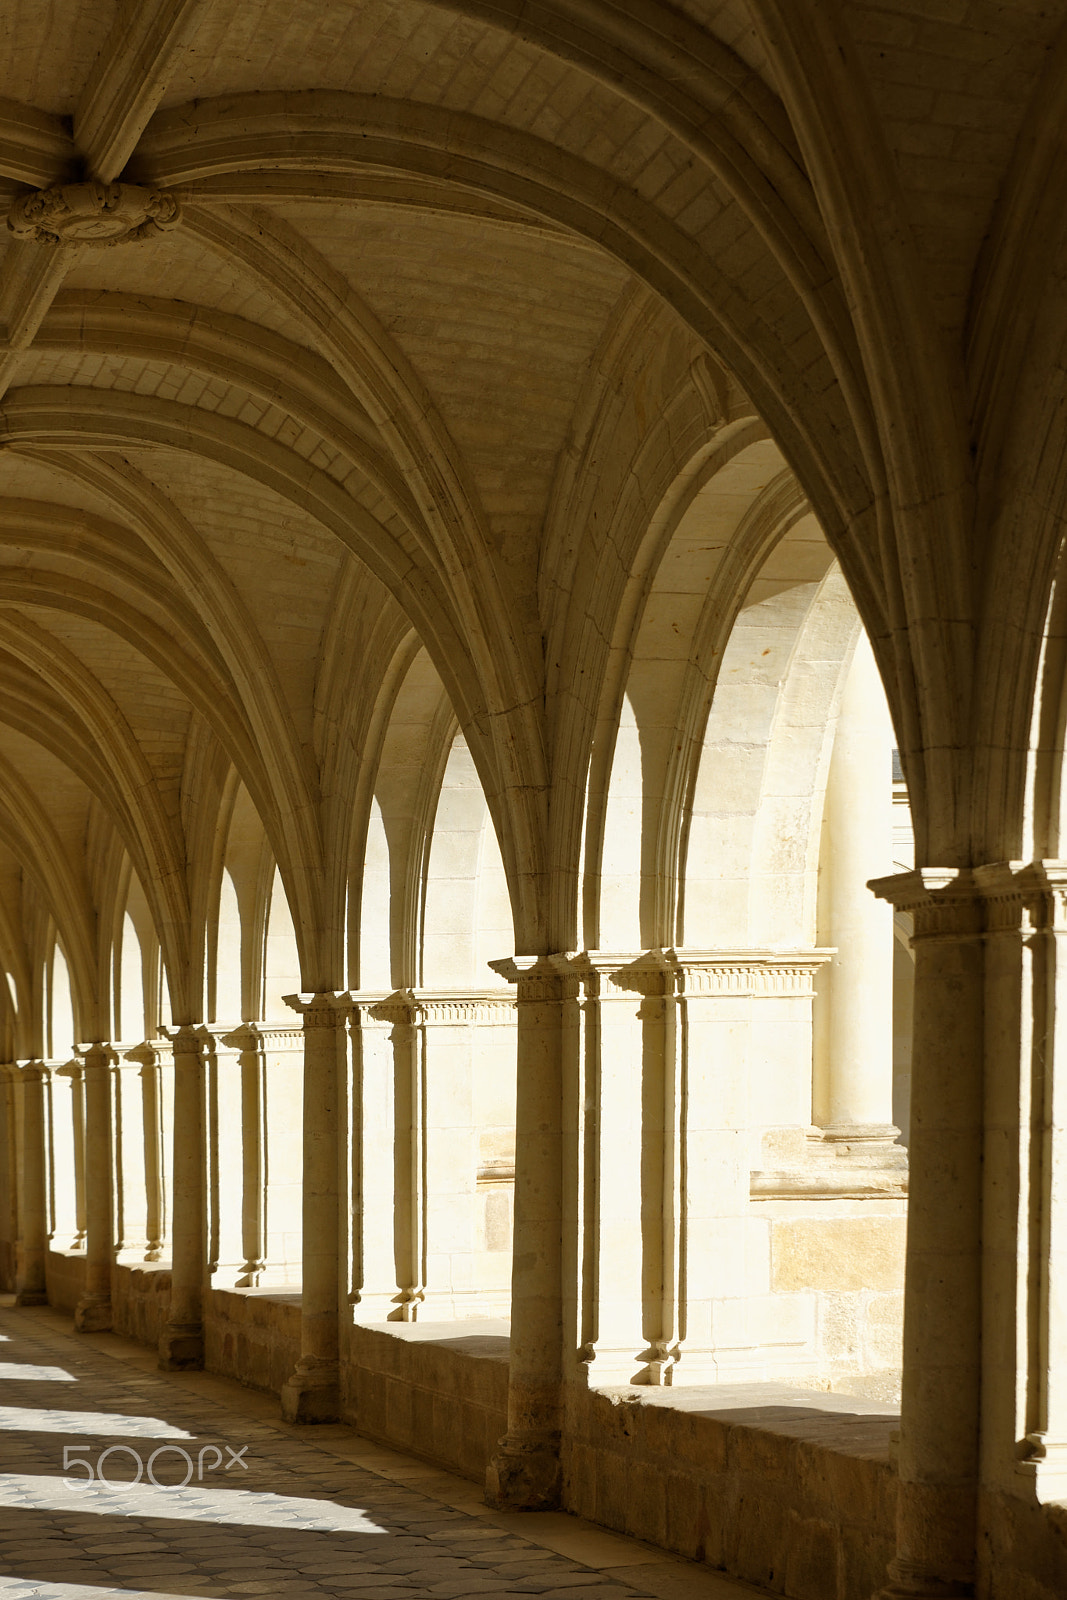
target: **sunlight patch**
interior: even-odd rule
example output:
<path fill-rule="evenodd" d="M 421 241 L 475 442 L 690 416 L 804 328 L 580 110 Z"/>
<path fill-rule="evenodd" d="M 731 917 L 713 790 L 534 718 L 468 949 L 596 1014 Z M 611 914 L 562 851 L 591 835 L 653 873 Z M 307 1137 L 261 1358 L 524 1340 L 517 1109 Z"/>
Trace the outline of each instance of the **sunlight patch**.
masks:
<path fill-rule="evenodd" d="M 48 1381 L 77 1382 L 75 1376 L 61 1368 L 24 1363 L 0 1361 L 0 1380 L 17 1381 Z"/>
<path fill-rule="evenodd" d="M 101 1435 L 111 1437 L 169 1438 L 188 1440 L 197 1436 L 157 1418 L 116 1413 L 16 1407 L 0 1405 L 0 1430 L 62 1433 L 80 1435 Z"/>
<path fill-rule="evenodd" d="M 0 1576 L 0 1594 L 12 1600 L 188 1600 L 188 1591 L 181 1596 L 156 1589 L 152 1591 L 40 1580 L 24 1578 Z M 222 1600 L 221 1596 L 201 1596 L 197 1600 Z"/>
<path fill-rule="evenodd" d="M 242 1489 L 208 1489 L 198 1484 L 183 1488 L 156 1487 L 149 1483 L 75 1486 L 62 1478 L 43 1475 L 0 1474 L 0 1505 L 18 1509 L 172 1520 L 196 1520 L 211 1524 L 255 1526 L 324 1532 L 363 1533 L 387 1533 L 364 1510 L 327 1501 Z"/>

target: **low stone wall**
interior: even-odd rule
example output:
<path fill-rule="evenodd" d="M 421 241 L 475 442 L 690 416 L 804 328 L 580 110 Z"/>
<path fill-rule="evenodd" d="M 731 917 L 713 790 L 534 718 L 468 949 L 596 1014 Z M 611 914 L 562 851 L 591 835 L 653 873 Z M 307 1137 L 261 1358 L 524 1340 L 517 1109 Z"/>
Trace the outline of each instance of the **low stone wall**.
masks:
<path fill-rule="evenodd" d="M 169 1310 L 171 1283 L 170 1263 L 148 1263 L 135 1265 L 116 1264 L 112 1273 L 112 1310 L 114 1331 L 151 1346 L 157 1346 Z"/>
<path fill-rule="evenodd" d="M 564 1498 L 566 1509 L 605 1526 L 667 1548 L 797 1600 L 866 1600 L 881 1585 L 893 1550 L 896 1480 L 889 1458 L 890 1434 L 899 1422 L 874 1404 L 845 1395 L 805 1394 L 781 1385 L 758 1384 L 718 1388 L 569 1390 L 564 1451 Z"/>
<path fill-rule="evenodd" d="M 84 1288 L 86 1259 L 84 1251 L 65 1251 L 47 1250 L 45 1257 L 46 1290 L 49 1304 L 59 1310 L 73 1314 Z"/>
<path fill-rule="evenodd" d="M 210 1290 L 205 1303 L 205 1365 L 208 1370 L 234 1379 L 247 1386 L 277 1392 L 293 1372 L 300 1352 L 300 1293 L 277 1289 Z"/>
<path fill-rule="evenodd" d="M 343 1419 L 368 1437 L 441 1464 L 482 1484 L 488 1462 L 506 1428 L 508 1376 L 508 1342 L 506 1322 L 479 1321 L 476 1332 L 471 1323 L 408 1323 L 355 1325 L 350 1331 L 342 1366 Z"/>

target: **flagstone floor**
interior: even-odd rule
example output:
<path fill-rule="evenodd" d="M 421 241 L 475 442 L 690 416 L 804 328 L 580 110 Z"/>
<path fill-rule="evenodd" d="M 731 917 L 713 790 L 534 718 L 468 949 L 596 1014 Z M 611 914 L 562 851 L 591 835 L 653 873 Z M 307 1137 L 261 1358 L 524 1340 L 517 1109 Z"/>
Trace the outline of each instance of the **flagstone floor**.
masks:
<path fill-rule="evenodd" d="M 166 1600 L 170 1597 L 294 1596 L 302 1600 L 466 1600 L 521 1600 L 537 1594 L 556 1600 L 754 1600 L 760 1591 L 565 1515 L 497 1514 L 486 1509 L 474 1484 L 362 1439 L 345 1426 L 299 1430 L 279 1422 L 276 1400 L 207 1374 L 160 1375 L 152 1352 L 110 1334 L 75 1336 L 56 1311 L 0 1306 L 0 1600 Z"/>

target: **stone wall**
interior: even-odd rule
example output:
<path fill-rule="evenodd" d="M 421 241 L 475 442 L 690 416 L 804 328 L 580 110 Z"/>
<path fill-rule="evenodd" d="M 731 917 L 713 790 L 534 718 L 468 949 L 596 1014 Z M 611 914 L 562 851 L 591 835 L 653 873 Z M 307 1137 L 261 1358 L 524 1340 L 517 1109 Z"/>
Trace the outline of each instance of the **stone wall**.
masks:
<path fill-rule="evenodd" d="M 482 1484 L 490 1457 L 507 1426 L 508 1346 L 505 1323 L 486 1322 L 475 1329 L 469 1324 L 401 1323 L 351 1327 L 342 1366 L 342 1410 L 344 1419 L 366 1436 L 439 1463 Z"/>
<path fill-rule="evenodd" d="M 870 1600 L 893 1553 L 896 1478 L 889 1459 L 890 1435 L 898 1420 L 871 1403 L 836 1395 L 805 1396 L 784 1386 L 758 1384 L 699 1389 L 570 1390 L 564 1449 L 565 1505 L 572 1512 L 799 1600 Z"/>
<path fill-rule="evenodd" d="M 79 1299 L 83 1293 L 85 1273 L 85 1251 L 61 1251 L 49 1250 L 46 1255 L 45 1265 L 46 1283 L 49 1304 L 72 1315 Z"/>
<path fill-rule="evenodd" d="M 205 1309 L 205 1364 L 208 1370 L 234 1379 L 248 1386 L 277 1392 L 293 1371 L 300 1353 L 300 1293 L 275 1290 L 229 1290 L 210 1290 Z"/>

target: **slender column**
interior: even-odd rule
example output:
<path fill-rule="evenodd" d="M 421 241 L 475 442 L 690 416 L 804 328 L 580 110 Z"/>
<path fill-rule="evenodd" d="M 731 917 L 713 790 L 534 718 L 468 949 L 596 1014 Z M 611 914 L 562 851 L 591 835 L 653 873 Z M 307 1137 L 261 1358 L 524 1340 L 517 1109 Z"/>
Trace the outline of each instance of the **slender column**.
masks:
<path fill-rule="evenodd" d="M 578 1068 L 592 1112 L 585 1139 L 587 1213 L 584 1219 L 582 1372 L 591 1384 L 661 1383 L 670 1363 L 663 1340 L 665 1114 L 667 1107 L 667 975 L 663 953 L 583 952 L 565 964 L 582 983 L 580 1038 L 584 1059 Z"/>
<path fill-rule="evenodd" d="M 111 1328 L 111 1274 L 115 1256 L 114 1113 L 113 1053 L 107 1045 L 95 1043 L 82 1050 L 85 1093 L 86 1199 L 87 1242 L 85 1288 L 75 1311 L 74 1326 L 77 1331 L 101 1331 Z"/>
<path fill-rule="evenodd" d="M 910 1178 L 906 1266 L 901 1434 L 898 1459 L 897 1552 L 879 1600 L 936 1600 L 974 1594 L 979 1433 L 982 1302 L 982 1205 L 984 1010 L 983 907 L 973 876 L 964 871 L 921 869 L 871 883 L 876 894 L 913 915 L 916 964 Z"/>
<path fill-rule="evenodd" d="M 45 1266 L 48 1232 L 45 1082 L 47 1070 L 40 1061 L 28 1061 L 18 1065 L 18 1080 L 21 1093 L 22 1201 L 16 1268 L 16 1305 L 47 1304 Z"/>
<path fill-rule="evenodd" d="M 1028 1481 L 1039 1502 L 1067 1500 L 1067 862 L 1038 862 L 1015 875 L 1016 899 L 1025 894 L 1033 930 L 1027 942 L 1030 959 L 1024 966 L 1021 1048 L 1013 1054 L 1023 1070 L 1005 1075 L 1002 1095 L 1005 1113 L 1016 1113 L 1008 1125 L 1013 1161 L 1000 1178 L 986 1224 L 987 1278 L 999 1267 L 997 1302 L 987 1306 L 986 1408 L 983 1417 L 983 1481 L 1018 1490 L 1020 1477 Z M 990 1064 L 990 1076 L 1012 1058 L 1004 1048 Z M 991 1357 L 1002 1352 L 1001 1371 L 993 1371 Z M 1005 1195 L 1018 1196 L 1018 1205 L 1008 1208 Z M 1004 905 L 1010 891 L 1002 885 L 999 904 Z M 1000 1243 L 999 1255 L 990 1261 L 991 1246 Z M 1015 1483 L 1005 1482 L 1006 1470 L 1014 1469 Z M 1023 1400 L 1021 1424 L 1016 1412 L 1019 1398 Z M 1026 1439 L 1021 1459 L 1016 1439 Z M 1032 997 L 1032 1021 L 1025 1001 Z"/>
<path fill-rule="evenodd" d="M 87 1243 L 86 1117 L 84 1069 L 82 1062 L 75 1058 L 65 1070 L 70 1073 L 72 1102 L 74 1187 L 76 1235 L 73 1241 L 73 1248 L 80 1248 Z"/>
<path fill-rule="evenodd" d="M 141 1063 L 144 1047 L 140 1044 L 131 1051 L 123 1051 L 114 1060 L 113 1081 L 115 1217 L 115 1258 L 127 1261 L 144 1261 L 148 1247 L 145 1124 Z"/>
<path fill-rule="evenodd" d="M 563 1206 L 563 1037 L 565 1007 L 577 999 L 577 978 L 559 973 L 547 958 L 519 957 L 489 964 L 518 988 L 515 1205 L 511 1335 L 507 1433 L 488 1467 L 486 1497 L 491 1506 L 513 1509 L 547 1509 L 559 1504 L 563 1311 L 562 1246 Z"/>
<path fill-rule="evenodd" d="M 281 1390 L 282 1417 L 291 1422 L 312 1423 L 335 1421 L 339 1414 L 339 1330 L 341 1310 L 342 1204 L 342 1154 L 347 1144 L 341 1124 L 345 1105 L 341 1068 L 345 1038 L 344 1022 L 350 1002 L 347 995 L 322 993 L 285 998 L 302 1015 L 304 1036 L 303 1141 L 304 1156 L 301 1351 L 295 1372 Z"/>
<path fill-rule="evenodd" d="M 129 1058 L 139 1064 L 140 1095 L 142 1116 L 143 1168 L 145 1195 L 145 1260 L 158 1262 L 163 1256 L 164 1226 L 164 1172 L 162 1090 L 159 1051 L 151 1042 L 147 1041 L 129 1054 Z"/>
<path fill-rule="evenodd" d="M 174 1057 L 172 1283 L 168 1320 L 160 1339 L 159 1363 L 162 1370 L 179 1370 L 203 1367 L 204 1354 L 203 1306 L 207 1264 L 206 1209 L 205 1081 L 201 1036 L 195 1027 L 186 1024 L 170 1034 Z"/>
<path fill-rule="evenodd" d="M 813 1118 L 825 1138 L 850 1144 L 895 1141 L 899 1131 L 893 1124 L 893 909 L 870 895 L 867 880 L 893 871 L 892 732 L 885 697 L 869 643 L 861 634 L 842 698 L 826 791 L 826 814 L 819 886 L 819 943 L 835 948 L 820 981 L 816 1036 Z"/>
<path fill-rule="evenodd" d="M 410 1098 L 399 1078 L 411 1075 L 407 1049 L 396 1051 L 393 1035 L 399 1029 L 411 1033 L 410 1007 L 381 996 L 357 996 L 359 1003 L 352 1014 L 354 1172 L 352 1297 L 357 1321 L 411 1320 L 410 1284 L 402 1282 L 401 1258 L 407 1259 L 411 1251 L 400 1246 L 410 1236 L 411 1168 L 409 1129 Z"/>
<path fill-rule="evenodd" d="M 241 1162 L 240 1249 L 242 1258 L 237 1283 L 240 1287 L 257 1287 L 266 1266 L 266 1201 L 265 1190 L 267 1170 L 265 1069 L 264 1042 L 258 1030 L 251 1024 L 228 1033 L 222 1042 L 239 1052 L 238 1059 L 242 1158 Z"/>
<path fill-rule="evenodd" d="M 76 1061 L 51 1063 L 51 1118 L 52 1148 L 51 1169 L 53 1216 L 53 1247 L 69 1251 L 81 1249 L 85 1241 L 84 1194 L 84 1137 L 81 1063 Z"/>
<path fill-rule="evenodd" d="M 202 1027 L 205 1084 L 207 1171 L 207 1267 L 209 1280 L 217 1276 L 219 1286 L 225 1288 L 235 1285 L 243 1273 L 243 1213 L 244 1183 L 243 1160 L 236 1157 L 243 1140 L 243 1115 L 239 1041 L 230 1027 L 213 1025 Z"/>

